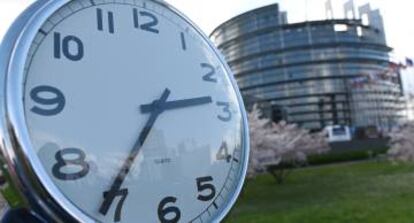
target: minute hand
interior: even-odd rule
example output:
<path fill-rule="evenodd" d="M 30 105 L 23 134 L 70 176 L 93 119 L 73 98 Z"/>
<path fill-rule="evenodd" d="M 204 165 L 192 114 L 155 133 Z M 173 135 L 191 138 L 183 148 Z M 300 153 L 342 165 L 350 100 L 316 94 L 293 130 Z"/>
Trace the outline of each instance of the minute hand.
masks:
<path fill-rule="evenodd" d="M 162 108 L 164 111 L 167 110 L 179 109 L 184 108 L 202 105 L 212 103 L 212 98 L 208 96 L 206 97 L 201 97 L 189 99 L 178 100 L 172 101 L 168 101 L 162 104 Z M 140 109 L 142 114 L 151 113 L 156 109 L 157 109 L 155 105 L 153 104 L 148 104 L 144 105 L 141 105 Z"/>
<path fill-rule="evenodd" d="M 109 209 L 115 198 L 118 194 L 122 192 L 120 189 L 134 162 L 140 151 L 154 124 L 158 117 L 163 111 L 162 107 L 166 101 L 170 94 L 170 89 L 165 89 L 160 99 L 155 101 L 154 103 L 158 109 L 154 109 L 149 118 L 147 122 L 142 130 L 129 155 L 124 162 L 122 167 L 115 179 L 109 190 L 106 194 L 104 200 L 99 208 L 99 212 L 106 216 Z M 117 213 L 116 218 L 118 221 L 120 218 L 120 213 Z"/>

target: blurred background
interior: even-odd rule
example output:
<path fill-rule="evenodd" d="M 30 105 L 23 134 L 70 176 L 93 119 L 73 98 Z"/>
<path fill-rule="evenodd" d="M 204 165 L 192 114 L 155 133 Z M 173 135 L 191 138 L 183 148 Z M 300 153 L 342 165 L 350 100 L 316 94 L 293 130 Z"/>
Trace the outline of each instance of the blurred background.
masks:
<path fill-rule="evenodd" d="M 236 0 L 229 1 L 217 0 L 202 1 L 166 0 L 183 12 L 207 34 L 225 57 L 239 85 L 249 116 L 251 144 L 251 157 L 248 177 L 245 188 L 236 206 L 225 222 L 301 222 L 391 222 L 395 223 L 414 222 L 414 75 L 414 27 L 413 2 L 401 0 Z M 27 0 L 1 0 L 0 5 L 0 39 L 17 15 L 33 1 Z"/>

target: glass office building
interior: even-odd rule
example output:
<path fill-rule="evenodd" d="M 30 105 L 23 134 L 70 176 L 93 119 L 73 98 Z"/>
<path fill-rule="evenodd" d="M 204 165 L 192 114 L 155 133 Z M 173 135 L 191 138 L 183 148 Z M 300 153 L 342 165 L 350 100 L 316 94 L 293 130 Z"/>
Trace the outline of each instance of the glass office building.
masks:
<path fill-rule="evenodd" d="M 247 12 L 229 20 L 215 29 L 211 35 L 212 39 L 224 55 L 235 75 L 247 106 L 257 103 L 264 103 L 270 107 L 270 114 L 274 121 L 286 120 L 310 129 L 318 130 L 330 125 L 345 125 L 362 128 L 367 127 L 390 128 L 400 120 L 404 104 L 401 98 L 403 90 L 398 65 L 391 61 L 389 54 L 393 49 L 387 45 L 381 13 L 377 10 L 372 10 L 368 4 L 359 8 L 360 19 L 355 19 L 355 12 L 349 13 L 351 18 L 345 19 L 330 19 L 288 24 L 287 13 L 279 10 L 278 3 Z"/>

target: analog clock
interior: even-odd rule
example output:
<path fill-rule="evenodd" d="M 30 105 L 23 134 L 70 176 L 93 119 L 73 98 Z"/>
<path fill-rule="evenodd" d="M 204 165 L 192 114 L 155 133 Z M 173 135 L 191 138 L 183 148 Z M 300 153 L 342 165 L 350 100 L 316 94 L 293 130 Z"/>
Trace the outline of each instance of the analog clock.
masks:
<path fill-rule="evenodd" d="M 245 113 L 240 96 L 229 69 L 223 59 L 205 36 L 185 17 L 163 1 L 140 0 L 50 0 L 36 2 L 20 16 L 8 33 L 2 45 L 0 82 L 3 88 L 0 109 L 2 142 L 1 147 L 6 172 L 19 193 L 25 206 L 37 211 L 50 221 L 109 222 L 219 222 L 227 213 L 241 190 L 248 160 L 248 137 Z"/>

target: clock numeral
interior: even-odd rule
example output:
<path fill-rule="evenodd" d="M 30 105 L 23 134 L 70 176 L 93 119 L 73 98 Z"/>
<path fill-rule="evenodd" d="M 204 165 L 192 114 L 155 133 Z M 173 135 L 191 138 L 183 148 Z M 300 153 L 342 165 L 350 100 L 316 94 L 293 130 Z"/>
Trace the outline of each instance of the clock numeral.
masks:
<path fill-rule="evenodd" d="M 128 195 L 128 189 L 122 189 L 114 192 L 112 191 L 107 191 L 103 193 L 104 199 L 110 199 L 113 201 L 115 198 L 116 197 L 120 196 L 121 197 L 119 202 L 116 208 L 115 212 L 114 221 L 117 222 L 121 221 L 121 214 L 124 202 L 126 199 Z M 107 210 L 104 214 L 105 215 L 107 214 Z M 111 197 L 108 197 L 109 196 Z"/>
<path fill-rule="evenodd" d="M 32 107 L 31 110 L 33 113 L 44 116 L 53 116 L 58 114 L 64 109 L 65 105 L 65 98 L 62 92 L 58 89 L 54 87 L 43 85 L 45 86 L 38 86 L 31 90 L 30 95 L 32 100 L 37 103 L 41 105 L 48 106 L 54 106 L 54 107 L 47 109 L 48 108 L 43 108 L 36 106 Z M 42 95 L 44 96 L 53 95 L 53 97 L 41 97 Z"/>
<path fill-rule="evenodd" d="M 180 33 L 181 41 L 181 45 L 183 50 L 186 51 L 187 49 L 186 41 L 185 36 L 186 35 L 182 32 Z"/>
<path fill-rule="evenodd" d="M 198 200 L 203 201 L 208 201 L 212 200 L 215 196 L 216 194 L 216 190 L 214 185 L 208 182 L 212 182 L 213 180 L 214 179 L 210 176 L 206 176 L 208 177 L 201 177 L 196 179 L 198 192 L 200 192 L 197 198 Z M 206 191 L 210 192 L 208 193 L 201 194 L 204 192 L 202 191 Z"/>
<path fill-rule="evenodd" d="M 133 8 L 133 17 L 134 27 L 138 29 L 140 28 L 139 23 L 139 14 L 137 9 L 135 8 Z"/>
<path fill-rule="evenodd" d="M 216 102 L 217 106 L 222 107 L 223 107 L 223 109 L 222 111 L 224 115 L 219 115 L 217 116 L 219 120 L 224 121 L 222 122 L 227 122 L 231 120 L 232 116 L 232 114 L 230 110 L 230 103 L 226 102 Z"/>
<path fill-rule="evenodd" d="M 133 11 L 133 18 L 134 26 L 135 28 L 150 32 L 158 34 L 159 32 L 159 30 L 155 28 L 157 26 L 159 22 L 157 17 L 151 13 L 144 11 L 138 11 L 138 9 L 134 8 Z M 140 18 L 146 18 L 146 22 L 140 25 Z"/>
<path fill-rule="evenodd" d="M 179 208 L 174 206 L 165 207 L 170 203 L 174 203 L 173 204 L 177 202 L 177 198 L 173 197 L 166 197 L 159 203 L 158 210 L 158 216 L 161 223 L 176 223 L 180 220 L 181 216 L 181 212 Z"/>
<path fill-rule="evenodd" d="M 203 76 L 203 80 L 206 81 L 216 83 L 219 81 L 213 76 L 215 76 L 216 70 L 211 64 L 205 63 L 201 63 L 201 67 L 204 69 L 208 70 L 208 73 Z"/>
<path fill-rule="evenodd" d="M 141 25 L 141 29 L 146 31 L 156 33 L 158 34 L 159 32 L 159 30 L 155 28 L 154 27 L 158 25 L 158 18 L 154 15 L 148 12 L 143 11 L 139 13 L 142 17 L 146 17 L 150 19 L 149 20 L 148 22 Z"/>
<path fill-rule="evenodd" d="M 57 179 L 66 181 L 71 180 L 76 180 L 82 178 L 88 174 L 90 167 L 89 163 L 85 162 L 86 157 L 85 153 L 81 150 L 77 148 L 67 148 L 62 150 L 61 150 L 56 153 L 55 156 L 57 163 L 53 166 L 52 171 L 53 174 Z M 73 173 L 65 173 L 61 171 L 63 167 L 67 167 L 65 166 L 78 166 L 81 168 L 80 171 Z M 70 159 L 65 159 L 64 155 L 65 156 L 69 156 L 70 155 L 71 157 L 76 156 L 78 157 Z"/>
<path fill-rule="evenodd" d="M 56 59 L 60 59 L 62 54 L 68 59 L 74 61 L 78 61 L 82 59 L 84 55 L 84 46 L 82 42 L 78 37 L 71 35 L 65 36 L 62 41 L 61 34 L 57 32 L 55 32 L 54 35 L 54 56 Z M 73 49 L 71 51 L 71 45 Z"/>
<path fill-rule="evenodd" d="M 97 8 L 97 26 L 99 31 L 104 31 L 104 20 L 103 11 L 101 8 Z M 113 12 L 109 11 L 107 13 L 108 29 L 109 33 L 113 34 L 115 32 L 114 21 L 114 17 Z"/>
<path fill-rule="evenodd" d="M 229 152 L 228 147 L 226 142 L 223 142 L 219 150 L 216 155 L 216 159 L 219 160 L 226 160 L 227 164 L 228 163 L 230 162 L 232 157 Z"/>

